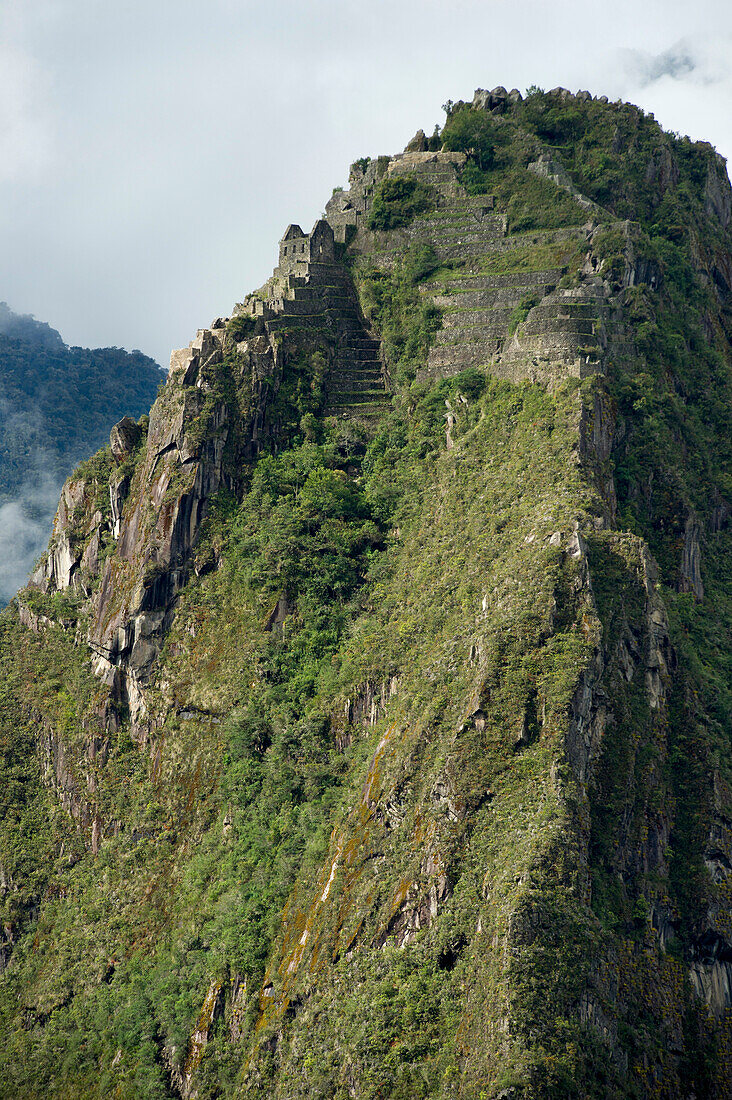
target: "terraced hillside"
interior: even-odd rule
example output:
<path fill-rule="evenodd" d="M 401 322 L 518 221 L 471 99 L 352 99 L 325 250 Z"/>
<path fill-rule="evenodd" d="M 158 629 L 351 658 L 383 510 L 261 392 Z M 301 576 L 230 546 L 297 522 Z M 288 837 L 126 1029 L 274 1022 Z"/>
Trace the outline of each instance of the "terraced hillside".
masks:
<path fill-rule="evenodd" d="M 510 234 L 508 216 L 495 212 L 494 195 L 469 195 L 460 182 L 460 171 L 465 165 L 466 155 L 430 151 L 380 159 L 353 175 L 351 191 L 335 193 L 326 210 L 339 236 L 347 240 L 356 268 L 372 265 L 379 270 L 393 269 L 411 250 L 430 249 L 437 271 L 420 283 L 423 296 L 440 311 L 441 325 L 432 342 L 426 364 L 419 373 L 420 379 L 448 378 L 470 367 L 490 368 L 492 373 L 515 380 L 558 381 L 570 374 L 581 378 L 597 372 L 611 337 L 622 338 L 618 299 L 585 259 L 592 251 L 592 237 L 613 226 L 626 235 L 630 229 L 594 203 L 573 201 L 576 226 Z M 368 228 L 374 193 L 381 181 L 399 177 L 417 181 L 430 192 L 432 210 L 415 216 L 407 228 L 374 232 Z M 531 172 L 540 162 L 527 166 Z"/>
<path fill-rule="evenodd" d="M 559 90 L 525 96 L 499 88 L 447 107 L 445 125 L 429 138 L 419 131 L 402 155 L 359 160 L 311 233 L 289 226 L 272 279 L 171 358 L 171 373 L 148 421 L 121 421 L 104 449 L 66 481 L 47 555 L 0 620 L 0 1097 L 15 1100 L 225 1100 L 247 1097 L 277 1100 L 726 1100 L 732 1093 L 732 303 L 732 195 L 724 164 L 710 146 L 667 134 L 638 108 Z"/>

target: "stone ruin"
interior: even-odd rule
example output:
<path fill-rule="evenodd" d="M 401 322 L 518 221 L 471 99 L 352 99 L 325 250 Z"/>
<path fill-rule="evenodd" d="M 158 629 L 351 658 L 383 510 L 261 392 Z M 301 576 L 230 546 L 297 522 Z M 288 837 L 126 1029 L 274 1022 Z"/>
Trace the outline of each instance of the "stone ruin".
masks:
<path fill-rule="evenodd" d="M 308 266 L 313 263 L 335 263 L 334 237 L 332 228 L 327 221 L 319 219 L 310 234 L 305 234 L 298 224 L 290 224 L 279 244 L 279 262 L 276 275 L 298 275 Z"/>

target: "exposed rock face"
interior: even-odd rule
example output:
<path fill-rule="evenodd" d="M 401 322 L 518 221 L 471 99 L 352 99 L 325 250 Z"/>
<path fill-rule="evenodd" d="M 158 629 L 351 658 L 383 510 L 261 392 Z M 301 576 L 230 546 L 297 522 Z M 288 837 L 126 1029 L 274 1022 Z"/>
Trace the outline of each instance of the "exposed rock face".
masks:
<path fill-rule="evenodd" d="M 89 593 L 95 578 L 88 641 L 94 656 L 94 671 L 108 685 L 112 702 L 129 704 L 136 727 L 145 719 L 144 689 L 171 620 L 176 595 L 191 571 L 191 553 L 211 498 L 221 489 L 235 487 L 238 457 L 256 454 L 262 439 L 267 387 L 277 373 L 277 347 L 266 335 L 242 342 L 237 366 L 254 399 L 242 424 L 240 409 L 223 393 L 225 326 L 221 320 L 216 328 L 201 330 L 188 348 L 173 352 L 167 387 L 151 413 L 146 443 L 134 473 L 129 468 L 110 475 L 108 515 L 92 509 L 93 486 L 72 477 L 64 486 L 48 554 L 32 580 L 47 593 L 77 587 Z M 117 465 L 132 457 L 142 441 L 143 427 L 126 418 L 113 428 L 109 443 Z M 100 544 L 110 538 L 117 550 L 100 565 Z"/>
<path fill-rule="evenodd" d="M 407 145 L 405 151 L 410 152 L 421 152 L 427 150 L 427 140 L 424 130 L 419 129 L 415 135 Z"/>
<path fill-rule="evenodd" d="M 697 518 L 691 514 L 687 520 L 680 568 L 679 589 L 683 591 L 693 592 L 698 600 L 704 599 L 704 586 L 701 575 L 701 548 L 700 544 L 701 526 Z"/>
<path fill-rule="evenodd" d="M 705 196 L 705 208 L 708 215 L 713 215 L 725 229 L 729 226 L 732 219 L 732 198 L 726 168 L 726 161 L 716 153 L 714 159 L 709 166 L 707 176 Z"/>
<path fill-rule="evenodd" d="M 65 484 L 48 553 L 13 614 L 7 690 L 0 697 L 9 812 L 0 819 L 0 970 L 11 994 L 1 1005 L 38 1081 L 61 1050 L 79 1081 L 170 1096 L 420 1096 L 536 1100 L 562 1094 L 724 1100 L 732 1087 L 727 1049 L 732 992 L 732 819 L 724 690 L 730 509 L 719 390 L 729 380 L 730 190 L 712 153 L 649 138 L 650 124 L 563 89 L 528 96 L 500 87 L 474 95 L 480 124 L 507 134 L 535 109 L 601 129 L 602 157 L 629 157 L 657 204 L 693 193 L 692 229 L 633 220 L 612 176 L 602 196 L 622 217 L 584 196 L 560 158 L 528 127 L 517 136 L 509 179 L 546 204 L 516 232 L 514 195 L 471 194 L 472 152 L 437 151 L 421 130 L 399 156 L 358 162 L 311 233 L 288 226 L 271 279 L 171 358 L 170 377 L 148 420 L 116 424 L 107 451 Z M 369 228 L 378 190 L 429 195 L 428 209 L 388 230 Z M 93 1060 L 64 1040 L 95 1023 Z M 681 456 L 691 439 L 698 448 L 691 477 Z M 27 822 L 46 839 L 26 854 Z"/>
<path fill-rule="evenodd" d="M 217 389 L 217 377 L 223 364 L 225 329 L 201 330 L 189 348 L 172 353 L 170 373 L 165 395 L 151 412 L 144 463 L 136 473 L 136 489 L 125 510 L 119 481 L 111 488 L 113 521 L 118 554 L 105 562 L 88 640 L 95 655 L 95 670 L 117 694 L 128 699 L 135 721 L 145 717 L 143 690 L 163 639 L 177 592 L 187 579 L 193 545 L 210 500 L 220 488 L 233 486 L 233 475 L 225 468 L 224 453 L 238 413 Z M 273 352 L 268 346 L 264 351 L 265 363 Z M 243 443 L 251 447 L 253 439 Z"/>
<path fill-rule="evenodd" d="M 110 435 L 110 447 L 115 461 L 118 465 L 126 458 L 131 456 L 141 439 L 142 431 L 139 425 L 130 417 L 125 417 L 112 428 Z"/>

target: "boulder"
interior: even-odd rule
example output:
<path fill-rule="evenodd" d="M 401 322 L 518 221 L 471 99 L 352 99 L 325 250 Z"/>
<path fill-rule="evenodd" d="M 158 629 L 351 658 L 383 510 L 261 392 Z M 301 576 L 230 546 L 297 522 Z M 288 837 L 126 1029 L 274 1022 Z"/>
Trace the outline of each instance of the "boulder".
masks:
<path fill-rule="evenodd" d="M 119 465 L 132 454 L 139 443 L 142 433 L 141 427 L 131 417 L 127 416 L 111 428 L 110 437 L 110 446 L 114 460 Z"/>
<path fill-rule="evenodd" d="M 505 108 L 509 95 L 503 86 L 498 86 L 490 91 L 483 89 L 476 89 L 472 103 L 473 108 L 497 113 L 501 113 Z"/>

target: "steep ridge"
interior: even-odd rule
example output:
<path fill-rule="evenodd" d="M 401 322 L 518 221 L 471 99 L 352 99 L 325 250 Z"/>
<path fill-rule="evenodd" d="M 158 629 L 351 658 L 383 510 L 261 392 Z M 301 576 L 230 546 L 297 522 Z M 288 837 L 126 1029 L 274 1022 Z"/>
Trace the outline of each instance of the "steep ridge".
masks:
<path fill-rule="evenodd" d="M 280 243 L 279 264 L 270 280 L 235 310 L 235 318 L 262 319 L 268 333 L 318 329 L 328 331 L 333 348 L 325 381 L 327 398 L 323 411 L 326 416 L 376 417 L 387 407 L 386 382 L 380 354 L 380 342 L 367 332 L 352 280 L 347 270 L 336 261 L 333 230 L 327 221 L 319 220 L 308 237 L 295 225 L 290 225 Z"/>
<path fill-rule="evenodd" d="M 171 375 L 146 424 L 122 421 L 104 451 L 66 483 L 47 557 L 0 622 L 6 683 L 0 702 L 4 773 L 0 855 L 3 913 L 0 1063 L 12 1097 L 513 1097 L 727 1097 L 732 1000 L 730 590 L 731 194 L 724 167 L 711 147 L 668 136 L 638 109 L 562 91 L 521 96 L 498 88 L 450 108 L 441 135 L 416 137 L 404 154 L 357 162 L 310 235 L 290 225 L 272 279 L 171 359 Z"/>

